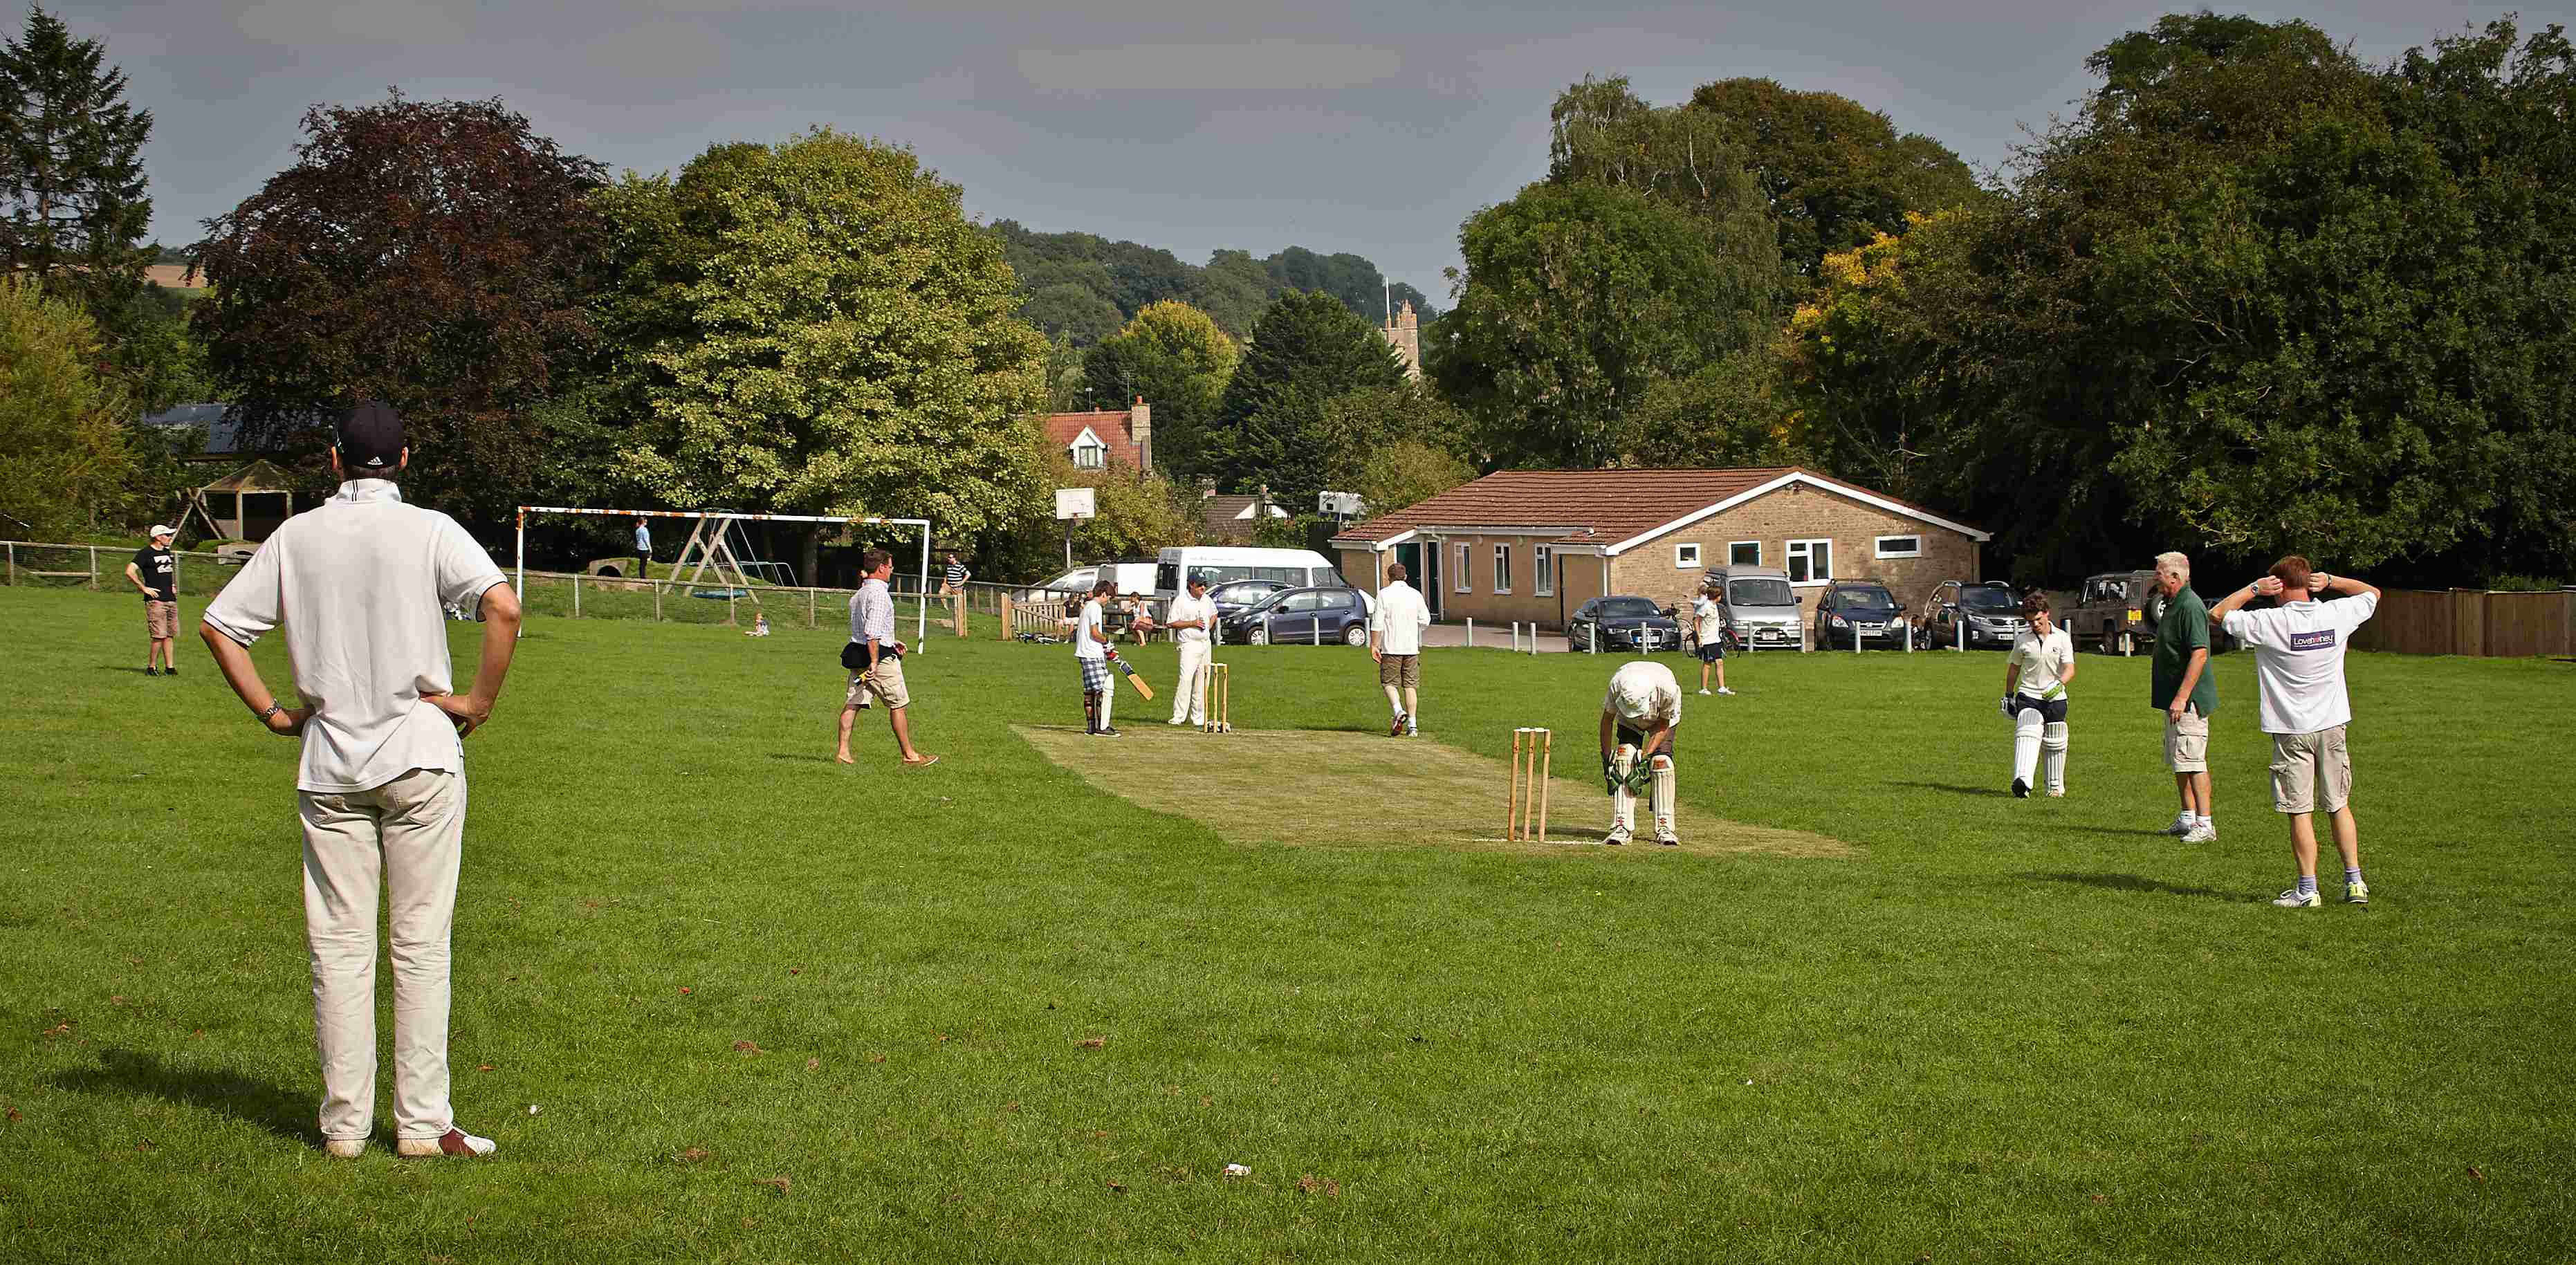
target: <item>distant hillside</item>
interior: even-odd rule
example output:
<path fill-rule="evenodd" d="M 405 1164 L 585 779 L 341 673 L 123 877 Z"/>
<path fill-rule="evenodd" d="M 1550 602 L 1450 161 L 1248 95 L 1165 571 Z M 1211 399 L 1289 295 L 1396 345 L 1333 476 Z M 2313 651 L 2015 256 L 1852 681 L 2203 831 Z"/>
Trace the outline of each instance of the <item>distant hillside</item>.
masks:
<path fill-rule="evenodd" d="M 1371 322 L 1383 323 L 1387 299 L 1382 271 L 1370 260 L 1347 253 L 1325 256 L 1294 246 L 1258 260 L 1240 250 L 1218 250 L 1204 267 L 1187 264 L 1167 250 L 1075 232 L 1037 233 L 1006 219 L 991 225 L 1018 277 L 1024 301 L 1019 314 L 1052 337 L 1067 335 L 1085 347 L 1119 328 L 1139 308 L 1162 299 L 1179 299 L 1206 310 L 1221 327 L 1240 338 L 1247 335 L 1261 310 L 1280 293 L 1291 290 L 1328 292 Z M 1411 301 L 1425 324 L 1437 315 L 1424 295 L 1405 283 L 1392 286 L 1395 302 Z"/>

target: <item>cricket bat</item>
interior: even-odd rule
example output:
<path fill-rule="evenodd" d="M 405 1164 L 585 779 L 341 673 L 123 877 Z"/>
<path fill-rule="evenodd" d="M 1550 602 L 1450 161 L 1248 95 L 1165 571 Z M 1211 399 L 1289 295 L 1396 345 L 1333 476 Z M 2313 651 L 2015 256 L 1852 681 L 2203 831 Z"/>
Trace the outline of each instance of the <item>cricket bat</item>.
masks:
<path fill-rule="evenodd" d="M 1144 699 L 1152 700 L 1155 696 L 1151 688 L 1137 672 L 1122 658 L 1108 660 L 1114 666 Z"/>

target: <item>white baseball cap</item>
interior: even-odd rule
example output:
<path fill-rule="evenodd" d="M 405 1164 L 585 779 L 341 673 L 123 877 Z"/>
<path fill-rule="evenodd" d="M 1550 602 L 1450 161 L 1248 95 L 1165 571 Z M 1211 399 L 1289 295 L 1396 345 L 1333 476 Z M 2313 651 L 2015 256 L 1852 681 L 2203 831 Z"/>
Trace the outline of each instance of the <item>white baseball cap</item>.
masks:
<path fill-rule="evenodd" d="M 1622 687 L 1614 690 L 1612 701 L 1614 709 L 1619 718 L 1624 721 L 1642 720 L 1652 713 L 1654 699 L 1652 690 L 1633 691 L 1625 687 L 1624 682 Z"/>
<path fill-rule="evenodd" d="M 149 535 L 156 537 L 163 536 L 175 536 L 177 528 L 165 525 L 155 524 L 149 529 Z"/>

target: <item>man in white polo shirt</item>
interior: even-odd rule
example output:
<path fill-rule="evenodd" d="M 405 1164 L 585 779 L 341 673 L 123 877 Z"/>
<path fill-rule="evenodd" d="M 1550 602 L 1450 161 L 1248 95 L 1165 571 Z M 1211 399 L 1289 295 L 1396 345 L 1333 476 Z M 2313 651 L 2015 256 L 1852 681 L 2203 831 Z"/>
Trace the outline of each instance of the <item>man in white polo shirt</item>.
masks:
<path fill-rule="evenodd" d="M 2278 561 L 2266 576 L 2230 594 L 2209 612 L 2209 619 L 2256 654 L 2261 729 L 2273 737 L 2275 756 L 2271 766 L 2276 809 L 2289 817 L 2298 879 L 2272 903 L 2285 908 L 2314 908 L 2321 904 L 2316 878 L 2317 843 L 2312 814 L 2320 807 L 2331 816 L 2334 837 L 2345 868 L 2346 902 L 2366 905 L 2370 898 L 2359 859 L 2356 822 L 2348 802 L 2352 779 L 2345 732 L 2351 716 L 2343 664 L 2352 632 L 2375 613 L 2381 590 L 2362 582 L 2315 571 L 2304 557 L 2293 555 Z M 2241 609 L 2255 596 L 2273 597 L 2279 604 L 2270 610 Z M 2318 602 L 2319 594 L 2342 594 L 2341 600 Z"/>
<path fill-rule="evenodd" d="M 520 620 L 520 603 L 485 550 L 446 514 L 406 505 L 392 480 L 409 458 L 402 419 L 382 403 L 365 402 L 340 417 L 331 461 L 343 480 L 337 496 L 283 524 L 205 610 L 200 632 L 228 683 L 273 734 L 302 737 L 297 789 L 304 846 L 304 898 L 324 1092 L 319 1121 L 329 1155 L 356 1159 L 371 1134 L 376 1091 L 375 976 L 379 887 L 389 900 L 394 980 L 395 1149 L 403 1156 L 482 1156 L 497 1146 L 456 1126 L 451 1106 L 448 1049 L 451 935 L 467 800 L 460 739 L 487 721 L 511 662 Z M 485 624 L 478 670 L 470 693 L 453 692 L 444 610 L 476 611 Z M 284 626 L 301 707 L 286 708 L 260 677 L 247 650 L 261 635 Z"/>
<path fill-rule="evenodd" d="M 1210 632 L 1217 622 L 1213 601 L 1208 597 L 1208 577 L 1196 572 L 1188 577 L 1184 593 L 1174 598 L 1161 625 L 1173 631 L 1179 652 L 1179 672 L 1169 725 L 1205 724 L 1206 689 L 1201 679 L 1213 659 Z"/>
<path fill-rule="evenodd" d="M 1379 680 L 1392 710 L 1390 736 L 1418 735 L 1418 692 L 1421 633 L 1431 622 L 1426 600 L 1408 583 L 1406 567 L 1394 562 L 1385 569 L 1390 581 L 1379 591 L 1369 620 L 1371 653 L 1378 666 Z"/>

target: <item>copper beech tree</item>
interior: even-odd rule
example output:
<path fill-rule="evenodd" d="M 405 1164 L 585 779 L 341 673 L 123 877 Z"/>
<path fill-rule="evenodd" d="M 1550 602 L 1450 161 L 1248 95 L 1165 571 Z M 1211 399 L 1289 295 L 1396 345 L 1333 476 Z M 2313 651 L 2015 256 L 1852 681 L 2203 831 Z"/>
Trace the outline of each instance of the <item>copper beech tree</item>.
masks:
<path fill-rule="evenodd" d="M 319 454 L 312 418 L 337 401 L 359 396 L 386 399 L 410 419 L 414 454 L 406 482 L 463 518 L 498 523 L 520 490 L 536 485 L 550 445 L 535 409 L 595 335 L 585 309 L 599 265 L 603 234 L 589 197 L 603 182 L 600 164 L 562 151 L 499 101 L 414 102 L 397 93 L 377 104 L 310 109 L 296 161 L 232 211 L 209 221 L 197 252 L 214 291 L 193 317 L 208 346 L 211 371 L 243 410 L 253 439 Z"/>

